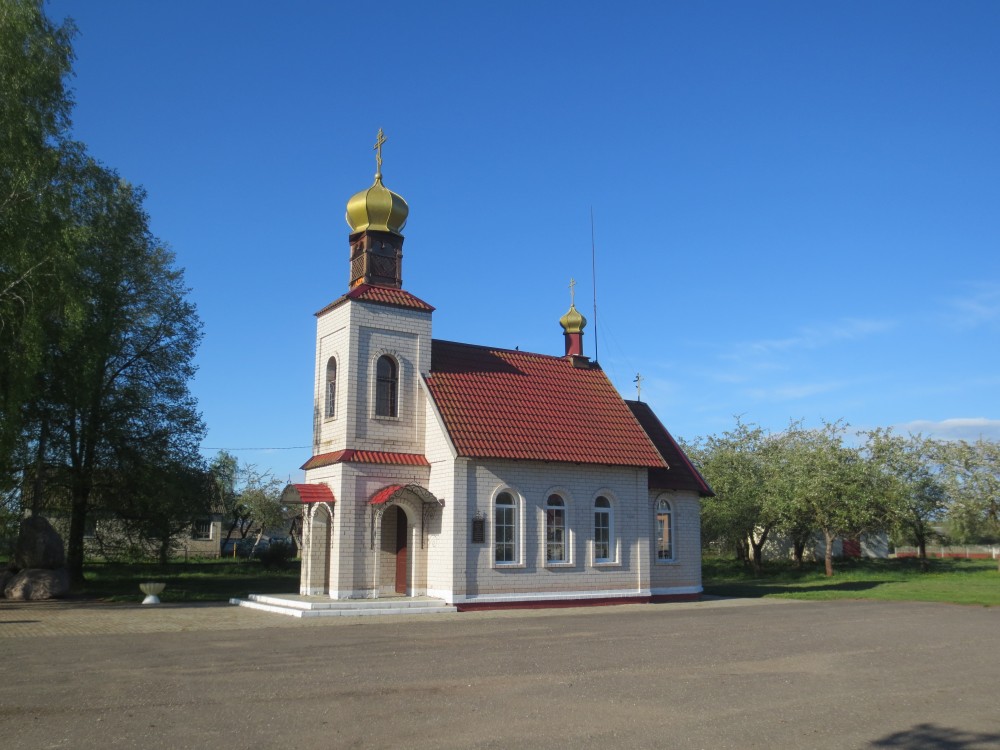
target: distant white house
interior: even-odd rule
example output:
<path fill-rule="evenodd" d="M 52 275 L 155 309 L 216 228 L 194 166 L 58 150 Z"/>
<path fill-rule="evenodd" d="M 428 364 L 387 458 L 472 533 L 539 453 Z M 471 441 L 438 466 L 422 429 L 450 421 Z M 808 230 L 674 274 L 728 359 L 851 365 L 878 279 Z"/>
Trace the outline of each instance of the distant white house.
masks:
<path fill-rule="evenodd" d="M 889 538 L 886 532 L 862 533 L 858 538 L 848 539 L 838 538 L 833 541 L 833 556 L 839 558 L 888 558 L 890 551 Z M 762 551 L 765 560 L 786 560 L 793 558 L 793 544 L 791 539 L 781 534 L 771 534 Z M 807 545 L 803 557 L 808 560 L 825 560 L 826 548 L 825 536 L 820 532 L 816 532 L 813 536 L 811 544 Z"/>

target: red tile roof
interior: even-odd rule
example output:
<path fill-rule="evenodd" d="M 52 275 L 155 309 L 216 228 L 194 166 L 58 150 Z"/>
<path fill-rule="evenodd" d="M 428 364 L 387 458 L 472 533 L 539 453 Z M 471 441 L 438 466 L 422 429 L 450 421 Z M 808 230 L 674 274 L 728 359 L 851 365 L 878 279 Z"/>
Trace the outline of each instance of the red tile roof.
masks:
<path fill-rule="evenodd" d="M 317 312 L 317 316 L 333 309 L 349 299 L 359 300 L 396 307 L 432 312 L 435 308 L 406 291 L 401 289 L 365 284 L 360 284 L 332 302 Z"/>
<path fill-rule="evenodd" d="M 304 470 L 317 468 L 338 463 L 358 463 L 421 466 L 430 466 L 428 460 L 422 455 L 416 454 L 347 449 L 314 456 L 299 468 Z"/>
<path fill-rule="evenodd" d="M 694 466 L 681 448 L 645 402 L 626 401 L 625 402 L 667 463 L 669 468 L 651 469 L 649 473 L 649 489 L 695 490 L 702 496 L 714 496 L 712 489 Z"/>
<path fill-rule="evenodd" d="M 391 501 L 399 497 L 409 497 L 412 501 L 414 497 L 422 503 L 444 507 L 445 503 L 444 499 L 438 498 L 421 485 L 415 484 L 395 484 L 381 489 L 372 495 L 368 502 L 373 505 L 383 504 Z"/>
<path fill-rule="evenodd" d="M 282 503 L 305 503 L 322 502 L 335 503 L 334 495 L 328 486 L 324 484 L 289 484 L 283 491 L 281 498 Z"/>
<path fill-rule="evenodd" d="M 394 493 L 404 488 L 406 485 L 391 485 L 376 492 L 369 501 L 370 504 L 375 505 L 385 503 L 390 500 Z"/>
<path fill-rule="evenodd" d="M 432 367 L 426 383 L 452 441 L 460 456 L 667 468 L 666 463 L 602 370 L 598 366 L 576 367 L 567 358 L 433 340 L 432 345 Z"/>

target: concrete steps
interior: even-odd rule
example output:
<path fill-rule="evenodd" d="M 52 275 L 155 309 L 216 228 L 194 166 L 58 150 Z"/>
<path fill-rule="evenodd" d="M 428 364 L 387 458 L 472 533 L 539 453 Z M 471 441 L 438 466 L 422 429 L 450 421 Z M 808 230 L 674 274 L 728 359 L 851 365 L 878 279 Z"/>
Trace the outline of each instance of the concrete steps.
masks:
<path fill-rule="evenodd" d="M 246 599 L 230 598 L 230 604 L 273 613 L 302 618 L 309 617 L 395 615 L 438 614 L 455 613 L 457 608 L 446 604 L 441 600 L 429 597 L 387 597 L 375 599 L 356 599 L 334 600 L 324 597 L 293 595 L 262 595 L 252 594 Z"/>

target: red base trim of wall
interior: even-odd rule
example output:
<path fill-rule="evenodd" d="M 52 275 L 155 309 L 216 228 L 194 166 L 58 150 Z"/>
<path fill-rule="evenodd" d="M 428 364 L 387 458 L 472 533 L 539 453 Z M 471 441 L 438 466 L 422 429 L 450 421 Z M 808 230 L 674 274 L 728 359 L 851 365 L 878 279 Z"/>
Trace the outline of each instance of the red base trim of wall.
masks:
<path fill-rule="evenodd" d="M 995 559 L 991 553 L 981 553 L 977 552 L 971 553 L 958 553 L 960 552 L 942 554 L 938 553 L 933 553 L 928 552 L 927 557 L 928 560 L 937 559 Z M 896 553 L 896 559 L 909 558 L 917 558 L 917 553 Z"/>
<path fill-rule="evenodd" d="M 672 595 L 617 597 L 586 599 L 554 600 L 541 600 L 498 602 L 471 602 L 459 603 L 455 605 L 459 612 L 495 610 L 523 609 L 572 608 L 595 606 L 609 606 L 627 604 L 635 604 L 700 601 L 701 594 L 678 594 Z"/>
<path fill-rule="evenodd" d="M 656 603 L 681 602 L 686 602 L 701 601 L 701 593 L 697 594 L 686 594 L 664 595 L 659 595 L 650 597 L 650 603 Z"/>

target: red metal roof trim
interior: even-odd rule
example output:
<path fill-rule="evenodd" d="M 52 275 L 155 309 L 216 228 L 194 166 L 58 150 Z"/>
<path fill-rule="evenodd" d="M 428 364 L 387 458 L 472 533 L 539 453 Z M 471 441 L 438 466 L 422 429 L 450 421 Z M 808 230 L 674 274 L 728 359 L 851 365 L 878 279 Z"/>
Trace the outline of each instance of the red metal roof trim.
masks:
<path fill-rule="evenodd" d="M 406 291 L 392 287 L 386 287 L 367 284 L 360 284 L 315 313 L 317 316 L 331 310 L 350 299 L 358 300 L 391 306 L 428 312 L 433 312 L 435 308 L 427 303 Z"/>
<path fill-rule="evenodd" d="M 452 441 L 460 455 L 468 457 L 665 468 L 667 464 L 599 366 L 577 367 L 567 358 L 433 340 L 432 345 L 432 366 L 426 383 Z"/>
<path fill-rule="evenodd" d="M 282 491 L 281 501 L 285 503 L 305 503 L 326 502 L 331 504 L 335 504 L 335 498 L 330 488 L 324 484 L 290 484 Z"/>
<path fill-rule="evenodd" d="M 430 466 L 429 462 L 423 455 L 380 451 L 346 449 L 339 451 L 315 455 L 299 468 L 306 470 L 342 463 L 356 463 L 417 466 Z"/>
<path fill-rule="evenodd" d="M 389 501 L 396 492 L 405 488 L 405 485 L 391 485 L 375 493 L 369 501 L 369 504 L 374 505 L 383 504 Z"/>
<path fill-rule="evenodd" d="M 649 473 L 649 489 L 695 490 L 702 496 L 714 497 L 714 492 L 669 432 L 646 403 L 637 401 L 625 401 L 627 405 L 668 464 L 668 469 L 651 469 Z"/>

